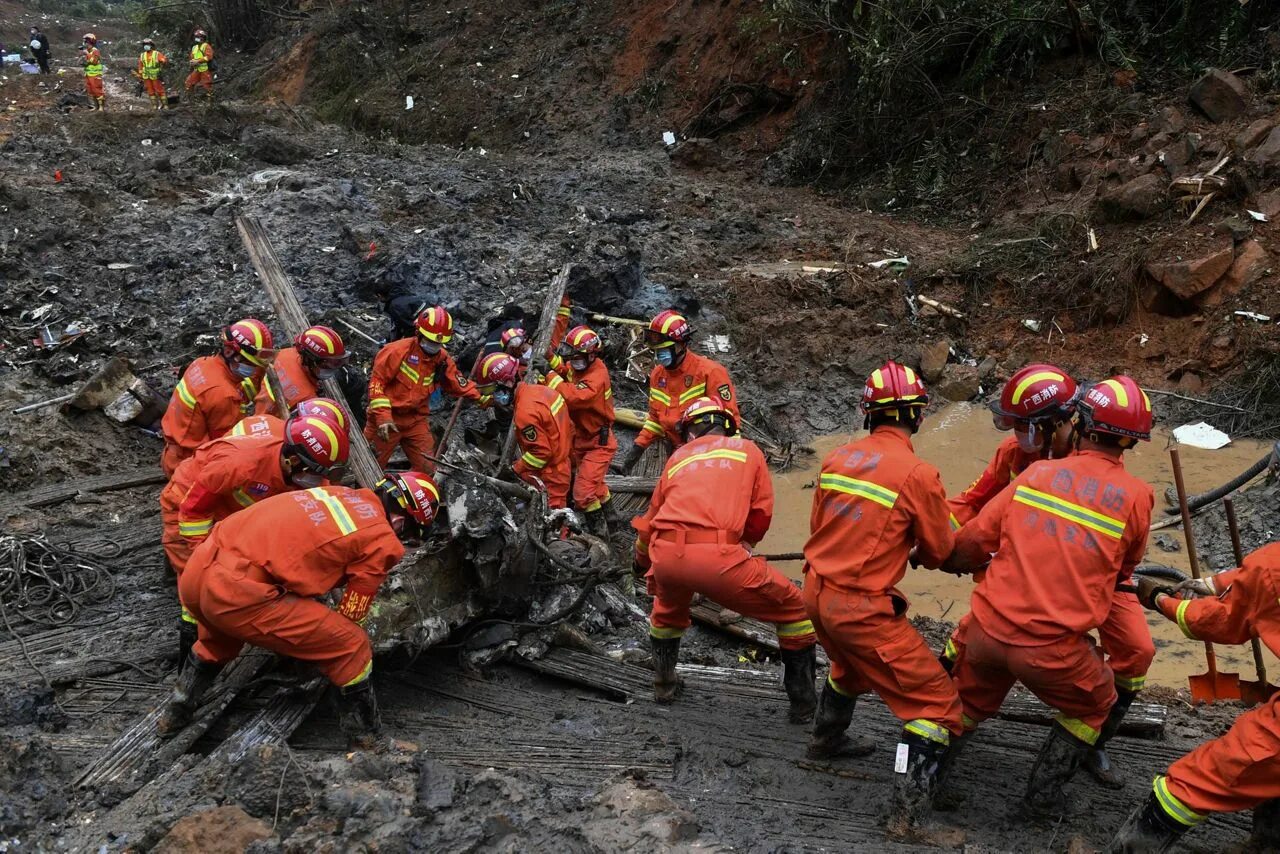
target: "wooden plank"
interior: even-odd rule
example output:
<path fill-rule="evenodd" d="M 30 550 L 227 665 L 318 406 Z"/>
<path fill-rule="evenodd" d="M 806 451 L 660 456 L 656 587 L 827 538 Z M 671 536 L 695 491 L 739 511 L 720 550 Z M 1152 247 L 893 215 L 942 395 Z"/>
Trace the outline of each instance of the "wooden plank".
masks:
<path fill-rule="evenodd" d="M 656 487 L 657 478 L 639 475 L 606 475 L 606 484 L 611 493 L 643 495 L 647 496 L 652 494 Z"/>
<path fill-rule="evenodd" d="M 36 488 L 13 496 L 0 503 L 0 518 L 11 515 L 24 509 L 46 507 L 70 499 L 81 493 L 96 493 L 166 482 L 166 477 L 158 466 L 146 466 L 137 469 L 75 480 Z"/>

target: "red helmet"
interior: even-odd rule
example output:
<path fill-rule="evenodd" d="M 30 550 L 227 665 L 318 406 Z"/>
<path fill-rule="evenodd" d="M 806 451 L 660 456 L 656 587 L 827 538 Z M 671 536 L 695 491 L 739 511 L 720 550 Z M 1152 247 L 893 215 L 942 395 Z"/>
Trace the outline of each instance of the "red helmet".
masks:
<path fill-rule="evenodd" d="M 737 431 L 737 420 L 731 411 L 719 400 L 708 397 L 702 397 L 697 399 L 684 411 L 678 424 L 679 432 L 687 439 L 690 428 L 704 424 L 723 427 L 728 435 L 734 435 Z"/>
<path fill-rule="evenodd" d="M 448 311 L 441 306 L 433 306 L 423 310 L 416 319 L 416 326 L 418 334 L 426 340 L 442 345 L 448 344 L 453 336 L 453 320 Z"/>
<path fill-rule="evenodd" d="M 300 353 L 322 361 L 339 365 L 347 361 L 347 351 L 340 335 L 331 328 L 319 325 L 310 327 L 294 338 L 294 345 Z"/>
<path fill-rule="evenodd" d="M 511 355 L 518 357 L 523 354 L 525 347 L 528 342 L 528 338 L 525 330 L 522 326 L 517 326 L 506 329 L 501 336 L 501 345 L 504 351 Z"/>
<path fill-rule="evenodd" d="M 925 407 L 930 401 L 922 379 L 909 367 L 890 361 L 869 375 L 864 387 L 861 407 L 864 412 L 911 407 Z"/>
<path fill-rule="evenodd" d="M 322 397 L 318 397 L 299 402 L 290 413 L 293 418 L 310 416 L 327 419 L 344 431 L 347 430 L 346 416 L 341 406 L 334 400 Z"/>
<path fill-rule="evenodd" d="M 684 316 L 673 310 L 668 309 L 659 313 L 650 321 L 646 334 L 646 343 L 654 347 L 668 346 L 673 343 L 684 344 L 688 342 L 692 336 L 693 330 Z"/>
<path fill-rule="evenodd" d="M 418 534 L 424 534 L 434 521 L 440 502 L 440 492 L 431 477 L 424 473 L 413 471 L 408 471 L 401 473 L 393 473 L 377 485 L 378 491 L 387 497 L 393 509 L 398 509 L 419 528 Z"/>
<path fill-rule="evenodd" d="M 1119 375 L 1089 386 L 1077 405 L 1080 432 L 1104 434 L 1132 440 L 1149 440 L 1153 422 L 1152 408 L 1148 397 L 1131 377 Z"/>
<path fill-rule="evenodd" d="M 326 475 L 346 463 L 349 453 L 349 440 L 346 430 L 337 426 L 327 418 L 311 416 L 289 418 L 285 426 L 285 449 L 287 454 L 298 456 L 305 467 L 315 472 Z"/>
<path fill-rule="evenodd" d="M 601 339 L 595 331 L 584 325 L 579 325 L 570 330 L 567 334 L 559 349 L 559 354 L 563 357 L 568 357 L 578 353 L 589 356 L 594 356 L 598 354 L 602 347 Z"/>
<path fill-rule="evenodd" d="M 266 324 L 256 319 L 248 318 L 234 323 L 222 330 L 223 347 L 223 355 L 229 357 L 237 356 L 250 363 L 264 368 L 272 362 L 275 356 L 272 335 Z"/>
<path fill-rule="evenodd" d="M 518 383 L 520 369 L 517 360 L 505 353 L 492 353 L 483 357 L 480 367 L 476 385 L 483 386 L 501 385 L 507 387 L 513 387 Z"/>
<path fill-rule="evenodd" d="M 1067 373 L 1052 365 L 1039 363 L 1026 366 L 1016 372 L 1003 387 L 999 400 L 992 402 L 991 408 L 995 416 L 996 426 L 1001 429 L 1011 429 L 1014 422 L 1027 422 L 1046 419 L 1065 420 L 1074 410 L 1077 384 Z"/>

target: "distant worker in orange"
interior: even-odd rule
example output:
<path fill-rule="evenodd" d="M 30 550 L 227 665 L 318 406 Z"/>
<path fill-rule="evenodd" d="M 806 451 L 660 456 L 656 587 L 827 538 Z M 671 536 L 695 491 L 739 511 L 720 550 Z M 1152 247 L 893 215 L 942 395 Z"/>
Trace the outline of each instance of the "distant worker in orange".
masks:
<path fill-rule="evenodd" d="M 91 100 L 96 111 L 105 111 L 105 94 L 103 78 L 104 69 L 101 53 L 97 45 L 97 39 L 95 33 L 88 33 L 83 36 L 81 52 L 81 56 L 85 78 L 86 93 Z"/>
<path fill-rule="evenodd" d="M 964 732 L 957 689 L 920 634 L 907 619 L 908 599 L 898 588 L 910 560 L 929 568 L 939 568 L 953 550 L 954 538 L 939 470 L 915 455 L 911 439 L 921 426 L 929 399 L 924 384 L 911 368 L 890 361 L 869 375 L 860 403 L 870 435 L 837 448 L 823 462 L 811 514 L 811 535 L 805 546 L 804 603 L 832 665 L 819 705 L 809 752 L 812 758 L 866 754 L 874 748 L 864 738 L 853 742 L 846 734 L 858 695 L 875 691 L 904 724 L 899 743 L 890 833 L 908 835 L 931 806 L 940 767 L 953 737 Z"/>
<path fill-rule="evenodd" d="M 605 479 L 617 448 L 617 439 L 613 432 L 615 410 L 609 370 L 600 357 L 602 343 L 598 333 L 585 326 L 578 326 L 570 330 L 558 349 L 560 365 L 551 377 L 564 379 L 554 387 L 566 401 L 573 424 L 571 459 L 573 470 L 573 499 L 575 506 L 585 514 L 589 531 L 606 537 L 617 518 L 610 519 L 612 498 Z"/>
<path fill-rule="evenodd" d="M 345 464 L 350 450 L 346 430 L 327 416 L 295 416 L 286 423 L 282 436 L 268 434 L 228 436 L 208 442 L 180 464 L 160 496 L 164 549 L 171 568 L 180 579 L 196 547 L 208 537 L 216 524 L 236 512 L 289 489 L 303 489 L 321 485 L 339 467 Z M 187 609 L 181 609 L 179 666 L 185 662 L 196 635 L 195 621 Z"/>
<path fill-rule="evenodd" d="M 293 346 L 279 350 L 272 364 L 284 401 L 284 409 L 289 410 L 302 401 L 317 397 L 320 393 L 319 385 L 324 380 L 334 377 L 349 358 L 343 340 L 337 332 L 327 326 L 312 326 L 294 338 Z M 257 398 L 258 412 L 274 412 L 277 406 L 270 383 L 264 382 Z"/>
<path fill-rule="evenodd" d="M 214 58 L 214 50 L 207 40 L 207 33 L 202 29 L 196 29 L 193 34 L 193 44 L 189 56 L 189 65 L 191 72 L 185 80 L 185 90 L 189 97 L 197 85 L 203 87 L 207 101 L 211 101 L 213 96 L 213 74 L 210 65 Z"/>
<path fill-rule="evenodd" d="M 724 402 L 704 396 L 688 407 L 680 426 L 684 443 L 669 459 L 645 515 L 633 523 L 637 533 L 635 562 L 645 573 L 654 601 L 649 621 L 653 652 L 655 700 L 670 704 L 681 688 L 676 669 L 681 636 L 690 625 L 690 604 L 695 594 L 702 594 L 739 613 L 775 624 L 784 667 L 784 687 L 790 701 L 790 721 L 799 724 L 813 720 L 815 705 L 816 636 L 797 587 L 750 549 L 766 535 L 772 519 L 774 492 L 763 452 L 752 442 L 737 435 L 737 421 Z"/>
<path fill-rule="evenodd" d="M 1065 810 L 1064 788 L 1099 737 L 1117 699 L 1115 678 L 1087 633 L 1103 624 L 1112 610 L 1116 584 L 1129 578 L 1144 554 L 1153 501 L 1152 487 L 1125 471 L 1123 452 L 1151 436 L 1152 414 L 1148 398 L 1130 377 L 1118 376 L 1092 385 L 1078 402 L 1074 428 L 1075 453 L 1063 459 L 1034 462 L 961 530 L 949 568 L 969 572 L 991 561 L 984 580 L 973 591 L 971 613 L 954 673 L 964 708 L 966 737 L 983 721 L 995 715 L 1016 680 L 1060 713 L 1036 760 L 1023 800 L 1028 812 L 1045 818 Z"/>
<path fill-rule="evenodd" d="M 544 385 L 520 382 L 520 369 L 517 361 L 503 352 L 483 357 L 477 381 L 484 396 L 491 399 L 495 408 L 501 412 L 513 412 L 515 437 L 520 455 L 512 465 L 513 472 L 522 480 L 547 493 L 549 509 L 567 508 L 571 477 L 570 457 L 573 440 L 573 427 L 566 402 L 559 392 Z"/>
<path fill-rule="evenodd" d="M 203 442 L 224 436 L 243 418 L 253 412 L 255 397 L 266 368 L 274 357 L 271 332 L 262 321 L 248 318 L 230 325 L 221 331 L 221 353 L 198 358 L 189 365 L 173 392 L 161 424 L 165 445 L 161 463 L 165 474 L 171 476 L 179 463 L 193 454 Z"/>
<path fill-rule="evenodd" d="M 950 500 L 953 527 L 965 524 L 1033 462 L 1051 458 L 1061 458 L 1072 452 L 1072 417 L 1076 406 L 1077 384 L 1067 373 L 1050 364 L 1031 364 L 1017 371 L 1006 383 L 999 399 L 991 404 L 996 428 L 1014 433 L 1000 445 L 983 474 L 966 490 Z M 1155 655 L 1155 647 L 1142 609 L 1133 594 L 1117 594 L 1106 620 L 1097 630 L 1115 679 L 1118 698 L 1082 766 L 1107 788 L 1123 788 L 1124 781 L 1104 748 L 1118 730 L 1127 712 L 1145 684 L 1146 675 Z M 958 656 L 958 646 L 971 615 L 964 615 L 943 652 L 943 665 L 950 670 Z M 981 582 L 985 570 L 975 571 L 975 580 Z"/>
<path fill-rule="evenodd" d="M 1201 745 L 1172 764 L 1164 775 L 1157 776 L 1145 804 L 1133 812 L 1107 849 L 1108 853 L 1163 852 L 1190 829 L 1208 820 L 1212 814 L 1253 809 L 1253 836 L 1241 851 L 1280 851 L 1280 693 L 1262 705 L 1239 715 L 1227 734 Z M 1140 575 L 1138 582 L 1139 596 L 1144 605 L 1178 624 L 1187 638 L 1222 644 L 1241 644 L 1258 637 L 1274 655 L 1280 655 L 1280 543 L 1269 543 L 1246 557 L 1241 567 L 1177 588 L 1160 579 Z M 1179 597 L 1180 588 L 1188 586 L 1204 598 Z"/>
<path fill-rule="evenodd" d="M 402 446 L 412 469 L 434 473 L 435 464 L 429 458 L 435 453 L 435 441 L 430 426 L 430 397 L 437 387 L 455 397 L 478 401 L 480 396 L 475 384 L 461 374 L 445 346 L 452 339 L 454 326 L 451 315 L 441 306 L 432 306 L 418 313 L 415 337 L 393 341 L 382 348 L 375 358 L 368 389 L 369 401 L 364 436 L 371 444 L 380 466 L 384 468 L 396 448 Z"/>
<path fill-rule="evenodd" d="M 623 458 L 611 467 L 616 473 L 626 473 L 654 441 L 665 437 L 674 449 L 682 444 L 678 426 L 684 411 L 692 401 L 704 396 L 719 399 L 736 419 L 740 418 L 735 388 L 726 369 L 716 361 L 692 352 L 689 346 L 694 331 L 685 317 L 673 310 L 666 310 L 653 317 L 646 333 L 646 342 L 653 353 L 656 363 L 649 377 L 649 406 L 646 420 L 632 447 Z"/>
<path fill-rule="evenodd" d="M 161 75 L 164 67 L 168 65 L 168 58 L 155 48 L 154 40 L 149 37 L 143 40 L 142 45 L 143 50 L 139 57 L 135 75 L 143 84 L 146 93 L 154 110 L 167 109 L 167 96 Z"/>
<path fill-rule="evenodd" d="M 427 474 L 408 472 L 391 475 L 374 490 L 327 485 L 276 495 L 220 522 L 191 558 L 179 584 L 181 597 L 199 623 L 199 639 L 192 651 L 190 666 L 181 674 L 157 726 L 162 737 L 170 737 L 188 724 L 200 700 L 223 667 L 237 656 L 246 643 L 315 665 L 342 694 L 338 721 L 354 747 L 369 747 L 380 726 L 372 681 L 372 649 L 364 624 L 383 580 L 404 554 L 402 539 L 411 542 L 424 539 L 439 505 L 439 491 Z M 340 586 L 346 588 L 337 609 L 328 608 L 319 598 Z"/>

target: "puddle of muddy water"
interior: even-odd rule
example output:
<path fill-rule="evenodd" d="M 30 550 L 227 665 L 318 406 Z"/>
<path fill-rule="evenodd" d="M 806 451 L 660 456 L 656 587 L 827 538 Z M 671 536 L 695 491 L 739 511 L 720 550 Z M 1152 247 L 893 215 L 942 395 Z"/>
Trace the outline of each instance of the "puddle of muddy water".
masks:
<path fill-rule="evenodd" d="M 981 473 L 994 449 L 1005 436 L 994 428 L 986 407 L 963 403 L 949 406 L 931 416 L 913 442 L 918 454 L 939 468 L 948 494 L 959 492 Z M 808 534 L 813 485 L 823 457 L 850 438 L 851 433 L 820 437 L 811 444 L 817 452 L 808 465 L 774 476 L 776 503 L 773 526 L 758 551 L 775 553 L 801 550 Z M 1215 487 L 1249 467 L 1267 451 L 1268 444 L 1239 439 L 1223 449 L 1211 451 L 1182 446 L 1181 455 L 1187 489 L 1193 494 Z M 972 583 L 967 579 L 922 569 L 909 571 L 900 588 L 911 598 L 911 613 L 955 622 L 967 611 Z M 1184 688 L 1187 676 L 1205 671 L 1203 645 L 1185 638 L 1175 624 L 1148 613 L 1158 653 L 1149 675 L 1149 684 Z M 1174 484 L 1167 449 L 1172 445 L 1168 429 L 1158 427 L 1151 441 L 1126 454 L 1127 469 L 1153 486 L 1156 494 L 1155 518 L 1163 518 L 1164 490 Z M 1217 647 L 1220 671 L 1239 673 L 1242 678 L 1254 679 L 1254 669 L 1249 646 Z M 1184 547 L 1171 554 L 1149 543 L 1148 560 L 1191 571 L 1180 528 L 1164 530 Z M 780 564 L 786 574 L 799 578 L 802 563 Z M 1280 662 L 1265 652 L 1270 673 L 1280 673 Z"/>

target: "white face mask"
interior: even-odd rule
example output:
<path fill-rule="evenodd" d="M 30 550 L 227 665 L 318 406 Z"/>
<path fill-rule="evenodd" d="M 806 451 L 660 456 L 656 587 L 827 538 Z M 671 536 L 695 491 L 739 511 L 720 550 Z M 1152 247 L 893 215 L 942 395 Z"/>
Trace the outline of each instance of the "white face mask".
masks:
<path fill-rule="evenodd" d="M 255 373 L 258 368 L 250 363 L 237 360 L 232 365 L 233 371 L 236 375 L 242 378 L 251 378 Z"/>
<path fill-rule="evenodd" d="M 295 469 L 290 476 L 290 481 L 296 486 L 302 489 L 309 489 L 322 485 L 325 479 L 322 475 L 312 471 L 304 469 Z"/>
<path fill-rule="evenodd" d="M 437 354 L 441 351 L 442 347 L 440 343 L 428 340 L 420 336 L 419 339 L 420 345 L 423 351 L 428 355 L 433 355 Z"/>
<path fill-rule="evenodd" d="M 1029 424 L 1025 432 L 1015 428 L 1015 434 L 1020 449 L 1027 453 L 1037 453 L 1040 449 L 1040 443 L 1042 432 L 1037 428 L 1035 424 Z"/>
<path fill-rule="evenodd" d="M 578 357 L 569 360 L 569 364 L 572 370 L 579 372 L 586 370 L 588 363 L 587 357 Z"/>

